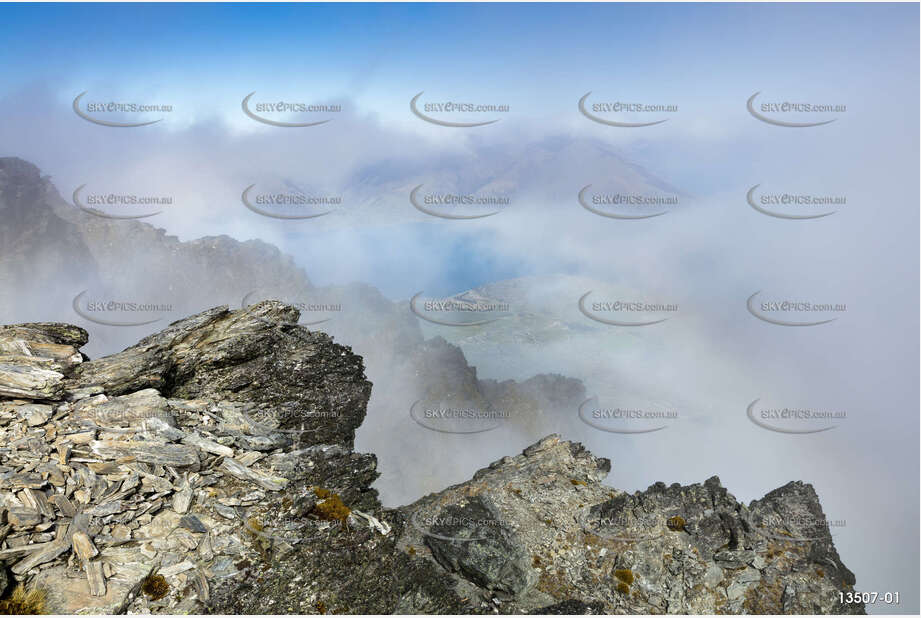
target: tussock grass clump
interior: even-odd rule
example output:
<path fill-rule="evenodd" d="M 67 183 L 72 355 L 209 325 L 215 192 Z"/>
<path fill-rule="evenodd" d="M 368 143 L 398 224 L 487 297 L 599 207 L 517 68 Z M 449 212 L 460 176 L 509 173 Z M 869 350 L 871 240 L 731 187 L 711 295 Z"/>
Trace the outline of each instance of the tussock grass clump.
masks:
<path fill-rule="evenodd" d="M 686 524 L 685 519 L 679 515 L 667 518 L 666 525 L 670 530 L 678 532 L 684 531 Z"/>
<path fill-rule="evenodd" d="M 37 589 L 28 589 L 21 583 L 14 588 L 9 597 L 0 601 L 0 615 L 36 615 L 47 614 L 47 609 L 46 605 L 47 599 L 46 594 L 43 590 Z"/>
<path fill-rule="evenodd" d="M 152 600 L 155 601 L 161 599 L 167 595 L 170 589 L 169 585 L 163 575 L 150 575 L 143 580 L 141 587 L 142 592 Z"/>
<path fill-rule="evenodd" d="M 634 581 L 634 575 L 631 569 L 616 569 L 614 572 L 615 577 L 627 585 L 631 585 Z"/>
<path fill-rule="evenodd" d="M 322 500 L 327 499 L 334 495 L 332 491 L 321 487 L 314 487 L 313 492 L 316 496 Z"/>
<path fill-rule="evenodd" d="M 343 502 L 340 496 L 324 488 L 318 487 L 314 489 L 314 494 L 322 500 L 314 506 L 314 511 L 321 519 L 329 521 L 338 521 L 344 525 L 351 511 Z"/>

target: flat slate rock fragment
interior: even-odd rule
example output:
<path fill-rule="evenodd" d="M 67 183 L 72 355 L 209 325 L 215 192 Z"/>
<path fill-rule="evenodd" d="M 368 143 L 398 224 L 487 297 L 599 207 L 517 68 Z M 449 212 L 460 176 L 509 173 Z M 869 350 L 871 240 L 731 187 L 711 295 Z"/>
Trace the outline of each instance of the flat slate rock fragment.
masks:
<path fill-rule="evenodd" d="M 81 531 L 77 531 L 73 535 L 71 539 L 73 552 L 80 560 L 85 562 L 98 555 L 99 552 L 87 533 Z"/>
<path fill-rule="evenodd" d="M 106 584 L 106 580 L 103 571 L 103 563 L 99 561 L 86 561 L 84 564 L 84 569 L 87 575 L 90 594 L 95 597 L 104 597 L 107 591 Z"/>
<path fill-rule="evenodd" d="M 89 443 L 94 454 L 104 459 L 111 459 L 115 460 L 129 458 L 142 462 L 156 465 L 178 467 L 196 467 L 200 463 L 197 449 L 185 445 L 169 444 L 160 444 L 143 441 L 111 440 L 96 440 Z"/>
<path fill-rule="evenodd" d="M 270 491 L 280 491 L 284 489 L 288 483 L 287 479 L 280 477 L 275 477 L 264 474 L 243 465 L 231 458 L 224 458 L 221 469 L 231 475 L 241 480 L 249 481 L 258 485 Z"/>
<path fill-rule="evenodd" d="M 198 517 L 191 515 L 185 515 L 180 520 L 180 525 L 184 528 L 193 532 L 200 533 L 206 533 L 208 530 Z"/>
<path fill-rule="evenodd" d="M 0 357 L 0 397 L 32 399 L 33 400 L 51 400 L 60 397 L 63 392 L 63 383 L 64 375 L 50 368 L 52 364 L 24 358 L 3 360 Z"/>

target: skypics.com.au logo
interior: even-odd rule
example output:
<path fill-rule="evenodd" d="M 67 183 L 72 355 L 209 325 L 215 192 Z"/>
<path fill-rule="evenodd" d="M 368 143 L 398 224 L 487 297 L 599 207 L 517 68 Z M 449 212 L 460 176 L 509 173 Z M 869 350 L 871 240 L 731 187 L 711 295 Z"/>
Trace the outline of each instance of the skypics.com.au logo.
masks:
<path fill-rule="evenodd" d="M 747 110 L 752 116 L 760 121 L 771 125 L 789 128 L 804 128 L 821 126 L 835 122 L 837 118 L 826 118 L 830 114 L 838 114 L 847 112 L 847 106 L 842 104 L 801 101 L 779 100 L 763 100 L 756 104 L 755 99 L 761 94 L 760 90 L 749 97 L 746 104 Z M 821 120 L 806 120 L 816 115 L 820 116 Z"/>
<path fill-rule="evenodd" d="M 751 187 L 746 195 L 747 202 L 755 211 L 771 217 L 792 220 L 807 220 L 824 218 L 834 214 L 838 211 L 828 209 L 847 205 L 847 196 L 839 195 L 820 195 L 805 193 L 761 193 L 756 195 L 756 190 L 762 185 L 758 184 Z"/>
<path fill-rule="evenodd" d="M 608 218 L 626 220 L 639 220 L 657 217 L 670 213 L 679 203 L 678 195 L 661 195 L 621 192 L 588 192 L 593 185 L 589 184 L 583 187 L 578 194 L 578 200 L 581 206 L 594 214 Z"/>
<path fill-rule="evenodd" d="M 421 191 L 425 185 L 420 184 L 411 191 L 409 198 L 414 208 L 428 215 L 444 219 L 459 220 L 481 219 L 498 214 L 510 205 L 511 200 L 508 196 L 480 193 L 472 193 Z"/>
<path fill-rule="evenodd" d="M 831 430 L 837 427 L 836 422 L 847 419 L 847 412 L 843 410 L 832 410 L 807 407 L 793 407 L 774 405 L 759 405 L 762 399 L 758 398 L 751 402 L 746 409 L 746 414 L 749 420 L 759 428 L 777 433 L 788 434 L 809 434 L 820 433 Z"/>
<path fill-rule="evenodd" d="M 583 401 L 578 408 L 578 419 L 594 429 L 608 433 L 631 434 L 640 434 L 656 432 L 665 429 L 680 418 L 676 409 L 656 409 L 649 407 L 617 406 L 611 407 L 600 405 L 597 397 L 592 397 Z"/>
<path fill-rule="evenodd" d="M 174 202 L 173 197 L 168 195 L 160 195 L 140 194 L 132 192 L 98 191 L 93 192 L 83 191 L 88 185 L 82 184 L 75 189 L 72 195 L 74 206 L 87 213 L 97 217 L 119 220 L 141 219 L 151 217 L 161 213 L 164 206 L 171 206 Z"/>
<path fill-rule="evenodd" d="M 86 320 L 100 325 L 118 327 L 134 327 L 152 324 L 161 320 L 167 315 L 173 312 L 173 305 L 168 302 L 154 302 L 125 298 L 114 298 L 108 295 L 90 295 L 89 290 L 84 290 L 75 296 L 72 302 L 72 307 L 75 313 Z"/>
<path fill-rule="evenodd" d="M 661 323 L 671 318 L 668 314 L 673 314 L 679 310 L 679 305 L 672 303 L 665 303 L 631 299 L 601 299 L 589 303 L 588 298 L 593 292 L 589 291 L 582 295 L 578 301 L 578 308 L 585 316 L 594 321 L 613 326 L 630 327 L 647 326 Z M 603 316 L 616 316 L 617 318 Z"/>
<path fill-rule="evenodd" d="M 453 298 L 422 300 L 423 292 L 419 292 L 410 299 L 410 309 L 414 315 L 428 322 L 440 325 L 456 327 L 469 327 L 486 325 L 509 315 L 510 307 L 508 303 L 493 301 L 462 295 Z"/>
<path fill-rule="evenodd" d="M 774 299 L 766 298 L 756 299 L 763 291 L 758 291 L 750 296 L 746 302 L 746 306 L 749 313 L 759 320 L 773 325 L 789 327 L 808 327 L 826 324 L 836 321 L 838 317 L 830 317 L 837 313 L 843 313 L 847 311 L 847 305 L 843 303 L 830 303 L 798 298 L 778 298 Z M 820 316 L 825 319 L 813 319 Z"/>
<path fill-rule="evenodd" d="M 88 91 L 84 91 L 76 96 L 72 104 L 72 109 L 77 116 L 91 123 L 102 126 L 117 128 L 130 128 L 141 127 L 156 124 L 163 120 L 163 116 L 153 119 L 148 119 L 152 116 L 173 112 L 173 105 L 109 99 L 105 100 L 98 99 L 81 101 Z M 137 117 L 139 115 L 146 120 L 129 120 Z"/>
<path fill-rule="evenodd" d="M 603 101 L 587 104 L 588 98 L 592 93 L 591 91 L 582 96 L 578 103 L 578 108 L 581 114 L 596 123 L 608 126 L 622 128 L 637 128 L 653 126 L 666 122 L 669 118 L 660 118 L 663 114 L 677 113 L 678 105 L 669 104 L 649 103 L 630 101 Z M 632 122 L 627 120 L 622 116 L 627 115 L 633 117 L 646 114 L 653 116 L 655 120 Z"/>
<path fill-rule="evenodd" d="M 428 430 L 440 433 L 461 434 L 475 434 L 490 431 L 498 428 L 512 416 L 509 410 L 496 408 L 486 405 L 464 402 L 445 402 L 419 399 L 410 406 L 409 413 L 414 422 Z"/>
<path fill-rule="evenodd" d="M 500 118 L 494 118 L 495 115 L 509 113 L 510 105 L 499 103 L 445 100 L 428 102 L 419 102 L 425 91 L 421 91 L 410 100 L 410 110 L 418 118 L 428 123 L 444 127 L 455 128 L 469 128 L 485 126 L 499 122 Z M 464 121 L 460 119 L 470 119 L 487 115 L 489 119 L 480 121 L 474 120 Z"/>
<path fill-rule="evenodd" d="M 313 219 L 325 216 L 333 212 L 342 205 L 342 197 L 338 195 L 322 195 L 310 194 L 297 190 L 260 192 L 254 191 L 256 184 L 251 184 L 241 193 L 241 201 L 247 209 L 261 216 L 274 219 L 289 220 L 302 220 Z"/>
<path fill-rule="evenodd" d="M 274 293 L 264 290 L 252 290 L 242 297 L 241 308 L 245 309 L 262 300 L 274 299 L 298 309 L 300 313 L 300 317 L 296 325 L 307 327 L 314 326 L 328 322 L 339 316 L 343 309 L 341 302 L 334 302 L 329 299 L 324 299 L 321 294 L 315 296 L 310 294 L 296 294 L 290 295 L 282 293 Z"/>
<path fill-rule="evenodd" d="M 251 119 L 262 124 L 283 128 L 302 128 L 318 126 L 331 122 L 334 118 L 325 118 L 318 120 L 314 120 L 318 115 L 322 117 L 342 112 L 342 107 L 337 104 L 309 103 L 295 100 L 251 101 L 256 92 L 255 90 L 244 97 L 241 103 L 241 107 L 244 114 Z M 302 120 L 294 122 L 294 117 Z"/>

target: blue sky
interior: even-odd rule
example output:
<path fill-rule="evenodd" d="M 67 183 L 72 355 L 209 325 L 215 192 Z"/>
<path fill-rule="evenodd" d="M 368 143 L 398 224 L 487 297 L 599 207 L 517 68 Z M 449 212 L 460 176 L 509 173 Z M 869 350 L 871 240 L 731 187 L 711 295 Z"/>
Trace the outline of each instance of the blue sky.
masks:
<path fill-rule="evenodd" d="M 3 5 L 0 35 L 5 44 L 0 56 L 16 53 L 4 63 L 2 90 L 12 91 L 39 80 L 57 80 L 63 94 L 116 80 L 123 88 L 151 89 L 200 114 L 225 105 L 219 98 L 263 88 L 305 89 L 319 97 L 348 97 L 365 110 L 385 113 L 405 111 L 407 93 L 464 85 L 465 96 L 485 94 L 513 103 L 522 114 L 541 116 L 572 108 L 570 89 L 603 91 L 624 84 L 646 96 L 679 98 L 689 106 L 728 91 L 823 82 L 846 84 L 853 72 L 888 71 L 917 66 L 917 58 L 904 54 L 903 42 L 917 39 L 917 4 L 838 5 L 790 4 L 559 5 L 555 4 L 405 5 L 357 4 L 341 5 L 243 4 L 155 5 L 96 4 Z"/>
<path fill-rule="evenodd" d="M 235 138 L 266 136 L 280 149 L 329 149 L 331 153 L 304 165 L 306 172 L 339 168 L 342 178 L 373 162 L 362 154 L 379 149 L 387 162 L 420 145 L 476 155 L 486 146 L 502 149 L 510 141 L 536 141 L 548 136 L 603 140 L 654 175 L 693 195 L 709 195 L 768 178 L 772 167 L 785 177 L 821 156 L 825 165 L 809 171 L 815 177 L 835 176 L 869 151 L 904 149 L 917 160 L 918 5 L 906 4 L 409 4 L 193 4 L 4 4 L 0 10 L 0 108 L 26 110 L 41 121 L 25 123 L 21 114 L 0 122 L 0 137 L 11 152 L 32 159 L 67 187 L 83 183 L 92 171 L 135 160 L 145 166 L 137 139 L 147 151 L 190 153 L 190 142 L 237 163 L 250 157 L 232 144 Z M 744 100 L 758 89 L 768 96 L 848 103 L 847 134 L 832 126 L 835 148 L 808 132 L 781 133 L 753 120 L 744 109 Z M 254 90 L 263 98 L 343 103 L 345 117 L 309 133 L 279 134 L 242 116 L 240 98 Z M 88 98 L 173 104 L 174 109 L 154 131 L 140 136 L 101 132 L 77 118 L 69 108 L 74 96 L 86 89 Z M 431 100 L 467 100 L 510 104 L 512 112 L 498 124 L 480 132 L 457 132 L 419 122 L 409 111 L 408 100 L 422 89 Z M 597 98 L 680 105 L 680 111 L 668 124 L 639 131 L 605 131 L 579 115 L 575 102 L 590 89 Z M 441 286 L 463 288 L 482 283 L 497 273 L 526 275 L 535 270 L 511 258 L 503 266 L 493 255 L 451 260 L 438 274 Z M 205 229 L 234 236 L 258 235 L 297 253 L 291 238 L 223 215 L 195 221 L 186 210 L 182 220 L 160 222 L 182 238 L 196 237 Z M 367 263 L 368 275 L 393 296 L 408 294 L 415 285 L 396 286 L 405 275 L 380 259 Z M 372 128 L 374 137 L 343 142 L 341 130 L 359 135 Z M 451 238 L 442 241 L 462 252 L 465 239 Z M 913 163 L 903 155 L 894 161 Z"/>

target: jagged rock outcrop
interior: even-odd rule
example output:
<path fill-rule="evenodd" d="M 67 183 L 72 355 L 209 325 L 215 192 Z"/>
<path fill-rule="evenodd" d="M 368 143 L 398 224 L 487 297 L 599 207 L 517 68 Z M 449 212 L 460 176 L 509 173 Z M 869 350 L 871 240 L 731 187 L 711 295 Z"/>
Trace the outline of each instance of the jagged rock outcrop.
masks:
<path fill-rule="evenodd" d="M 78 352 L 86 342 L 85 330 L 62 324 L 24 324 L 0 328 L 0 558 L 4 575 L 48 591 L 51 612 L 395 613 L 863 613 L 863 606 L 841 606 L 837 591 L 853 589 L 854 579 L 836 552 L 816 494 L 808 484 L 793 482 L 746 506 L 729 494 L 716 477 L 688 486 L 658 484 L 631 495 L 603 485 L 612 463 L 554 435 L 475 473 L 472 479 L 398 509 L 383 509 L 371 485 L 377 476 L 375 456 L 353 452 L 354 431 L 364 418 L 371 388 L 359 357 L 324 334 L 297 326 L 297 309 L 270 300 L 233 312 L 221 306 L 184 319 L 116 355 L 90 361 Z M 450 451 L 430 465 L 451 465 Z"/>

